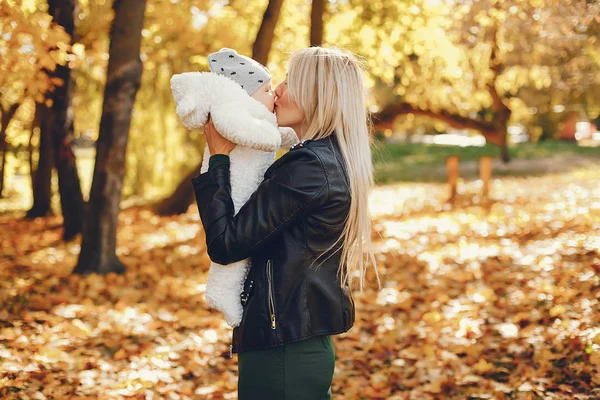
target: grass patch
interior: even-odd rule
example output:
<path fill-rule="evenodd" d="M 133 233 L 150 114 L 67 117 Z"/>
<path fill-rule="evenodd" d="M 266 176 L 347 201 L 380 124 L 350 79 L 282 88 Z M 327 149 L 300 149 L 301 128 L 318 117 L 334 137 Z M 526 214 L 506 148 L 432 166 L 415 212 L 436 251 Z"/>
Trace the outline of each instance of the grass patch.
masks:
<path fill-rule="evenodd" d="M 380 142 L 373 147 L 373 160 L 375 168 L 375 179 L 377 183 L 382 184 L 403 181 L 443 182 L 446 178 L 445 171 L 445 161 L 448 156 L 459 155 L 462 165 L 476 163 L 481 156 L 491 156 L 496 160 L 500 160 L 500 149 L 490 144 L 483 147 L 463 147 L 423 144 L 419 143 L 409 144 L 387 143 Z M 539 143 L 523 143 L 510 148 L 510 153 L 515 165 L 521 160 L 535 160 L 546 159 L 558 156 L 567 157 L 579 157 L 587 159 L 600 159 L 600 148 L 580 147 L 575 143 L 551 141 Z M 504 168 L 496 175 L 525 175 L 528 170 L 518 169 L 511 169 L 509 163 L 508 168 Z M 478 176 L 471 169 L 465 174 L 460 175 L 468 178 Z M 532 173 L 544 172 L 533 168 Z"/>

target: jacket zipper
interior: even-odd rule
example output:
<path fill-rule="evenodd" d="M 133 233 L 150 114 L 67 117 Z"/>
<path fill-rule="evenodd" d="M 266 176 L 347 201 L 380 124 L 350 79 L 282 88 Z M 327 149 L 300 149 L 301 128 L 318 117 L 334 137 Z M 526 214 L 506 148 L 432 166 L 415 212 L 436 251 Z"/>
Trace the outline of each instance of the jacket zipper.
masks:
<path fill-rule="evenodd" d="M 270 315 L 271 325 L 271 329 L 276 330 L 276 318 L 275 303 L 273 286 L 272 269 L 272 261 L 268 259 L 267 263 L 267 267 L 266 271 L 268 284 L 268 306 Z"/>

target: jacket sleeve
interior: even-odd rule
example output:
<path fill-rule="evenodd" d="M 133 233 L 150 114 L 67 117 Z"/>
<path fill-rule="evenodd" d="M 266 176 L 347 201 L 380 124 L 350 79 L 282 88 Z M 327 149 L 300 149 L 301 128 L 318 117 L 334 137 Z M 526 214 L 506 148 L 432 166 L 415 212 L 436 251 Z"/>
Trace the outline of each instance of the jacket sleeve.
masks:
<path fill-rule="evenodd" d="M 206 235 L 208 254 L 212 261 L 224 265 L 248 258 L 250 254 L 258 251 L 278 237 L 284 229 L 299 219 L 301 215 L 320 206 L 326 201 L 328 195 L 327 174 L 319 157 L 311 148 L 304 147 L 289 152 L 282 157 L 281 162 L 261 184 L 235 216 L 231 194 L 229 165 L 221 165 L 192 179 L 196 200 Z"/>

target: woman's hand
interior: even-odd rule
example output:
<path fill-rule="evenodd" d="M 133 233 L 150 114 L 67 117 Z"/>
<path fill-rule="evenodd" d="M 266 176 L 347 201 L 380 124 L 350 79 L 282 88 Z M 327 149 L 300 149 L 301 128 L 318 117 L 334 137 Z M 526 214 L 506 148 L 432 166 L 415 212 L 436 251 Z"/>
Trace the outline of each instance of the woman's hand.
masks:
<path fill-rule="evenodd" d="M 235 144 L 228 140 L 222 137 L 216 129 L 209 115 L 209 119 L 204 128 L 204 132 L 209 150 L 211 156 L 217 154 L 221 154 L 228 155 L 232 151 L 235 146 Z"/>

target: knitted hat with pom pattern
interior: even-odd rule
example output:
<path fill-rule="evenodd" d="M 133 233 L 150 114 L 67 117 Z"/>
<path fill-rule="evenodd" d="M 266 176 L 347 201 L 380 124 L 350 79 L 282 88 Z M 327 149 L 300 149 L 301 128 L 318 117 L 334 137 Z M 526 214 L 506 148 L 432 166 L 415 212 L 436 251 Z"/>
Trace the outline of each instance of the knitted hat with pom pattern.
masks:
<path fill-rule="evenodd" d="M 208 62 L 211 72 L 228 77 L 241 85 L 246 92 L 251 95 L 262 86 L 271 79 L 271 75 L 265 67 L 256 61 L 248 57 L 238 54 L 235 50 L 227 48 L 223 48 L 219 51 L 208 55 Z"/>

